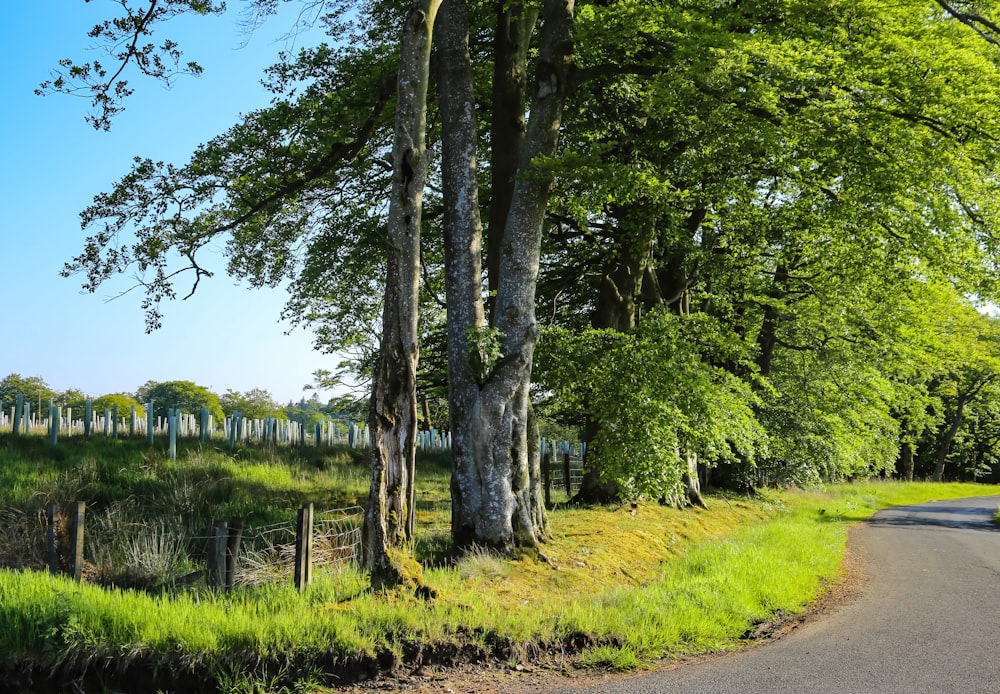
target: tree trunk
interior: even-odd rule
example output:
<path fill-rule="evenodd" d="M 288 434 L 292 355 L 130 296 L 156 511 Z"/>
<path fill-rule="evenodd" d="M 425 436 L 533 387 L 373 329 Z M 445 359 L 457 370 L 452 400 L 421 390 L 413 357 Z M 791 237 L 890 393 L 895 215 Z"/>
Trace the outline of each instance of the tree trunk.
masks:
<path fill-rule="evenodd" d="M 425 147 L 426 107 L 431 36 L 439 0 L 422 0 L 410 6 L 402 35 L 393 154 L 394 169 L 389 204 L 387 267 L 382 339 L 373 380 L 369 422 L 372 439 L 372 475 L 364 529 L 364 559 L 374 587 L 405 585 L 423 589 L 418 572 L 413 571 L 393 549 L 408 546 L 413 539 L 415 494 L 414 482 L 417 421 L 416 370 L 418 355 L 417 310 L 419 279 L 419 251 L 422 196 L 428 164 Z"/>
<path fill-rule="evenodd" d="M 429 400 L 427 393 L 423 392 L 419 394 L 419 399 L 421 410 L 422 420 L 421 427 L 423 431 L 431 431 L 434 427 L 431 415 Z"/>
<path fill-rule="evenodd" d="M 709 508 L 701 493 L 701 489 L 700 480 L 698 472 L 698 457 L 696 453 L 689 451 L 685 452 L 686 471 L 682 476 L 682 480 L 685 485 L 687 498 L 688 502 L 692 505 L 700 507 L 707 510 Z"/>
<path fill-rule="evenodd" d="M 500 246 L 513 195 L 519 159 L 526 128 L 527 58 L 531 35 L 537 19 L 537 9 L 526 9 L 522 4 L 498 2 L 492 96 L 492 116 L 490 128 L 490 159 L 491 195 L 487 235 L 487 281 L 490 297 L 495 296 L 499 277 Z"/>
<path fill-rule="evenodd" d="M 908 482 L 913 481 L 914 471 L 914 449 L 912 443 L 908 440 L 904 440 L 901 444 L 900 452 L 899 471 L 901 479 Z"/>
<path fill-rule="evenodd" d="M 479 387 L 469 356 L 469 332 L 486 328 L 482 291 L 482 232 L 478 198 L 477 165 L 477 121 L 475 112 L 468 41 L 467 9 L 465 0 L 444 0 L 436 30 L 436 65 L 442 126 L 442 186 L 446 203 L 444 214 L 447 313 L 449 415 L 452 438 L 452 533 L 455 544 L 460 547 L 475 543 L 475 524 L 462 520 L 466 514 L 477 515 L 482 504 L 482 489 L 468 481 L 477 478 L 477 459 L 472 431 L 479 412 Z"/>
<path fill-rule="evenodd" d="M 773 304 L 768 304 L 764 309 L 763 322 L 757 337 L 758 353 L 756 360 L 761 376 L 769 376 L 773 360 L 774 350 L 777 344 L 777 332 L 780 319 L 780 310 Z M 774 272 L 772 289 L 768 292 L 771 299 L 778 300 L 785 295 L 785 287 L 789 279 L 789 266 L 783 263 L 779 263 Z"/>
<path fill-rule="evenodd" d="M 948 428 L 941 442 L 938 452 L 935 466 L 932 477 L 932 481 L 937 482 L 941 482 L 943 478 L 943 473 L 947 458 L 950 452 L 951 445 L 961 425 L 964 413 L 964 407 L 968 396 L 964 393 L 958 393 L 955 411 Z"/>
<path fill-rule="evenodd" d="M 449 321 L 449 399 L 453 441 L 452 530 L 456 546 L 479 544 L 510 554 L 516 547 L 534 547 L 547 533 L 537 446 L 529 445 L 530 413 L 528 390 L 534 346 L 538 336 L 534 307 L 542 229 L 551 180 L 531 167 L 534 158 L 554 153 L 572 58 L 572 1 L 546 0 L 537 69 L 537 87 L 520 157 L 519 172 L 499 249 L 497 289 L 493 326 L 500 334 L 500 356 L 482 353 L 478 369 L 470 364 L 469 337 L 484 343 L 494 334 L 485 328 L 480 267 L 481 231 L 476 200 L 476 130 L 464 0 L 446 0 L 439 25 L 439 84 L 443 127 L 442 174 L 448 213 L 445 220 Z"/>
<path fill-rule="evenodd" d="M 636 303 L 649 267 L 653 230 L 648 234 L 643 234 L 637 242 L 630 242 L 623 238 L 615 247 L 617 257 L 611 261 L 611 266 L 600 280 L 595 307 L 590 316 L 591 325 L 596 329 L 610 329 L 624 333 L 632 331 L 636 324 Z M 594 443 L 601 426 L 599 421 L 589 419 L 585 427 L 584 439 L 587 443 L 585 470 L 580 488 L 569 502 L 576 504 L 595 504 L 611 503 L 617 500 L 620 487 L 615 481 L 603 479 L 600 464 L 600 452 Z M 622 211 L 620 219 L 627 218 L 628 211 Z"/>

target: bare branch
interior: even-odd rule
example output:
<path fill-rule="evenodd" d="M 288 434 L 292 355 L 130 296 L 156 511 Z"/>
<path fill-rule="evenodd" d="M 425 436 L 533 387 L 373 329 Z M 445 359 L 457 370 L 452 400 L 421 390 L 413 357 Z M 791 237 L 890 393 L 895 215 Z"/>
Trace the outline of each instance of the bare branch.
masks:
<path fill-rule="evenodd" d="M 1000 38 L 996 35 L 1000 35 L 1000 25 L 979 14 L 971 12 L 964 12 L 958 9 L 959 2 L 950 3 L 946 0 L 936 0 L 937 4 L 955 19 L 969 27 L 987 42 L 1000 48 Z"/>

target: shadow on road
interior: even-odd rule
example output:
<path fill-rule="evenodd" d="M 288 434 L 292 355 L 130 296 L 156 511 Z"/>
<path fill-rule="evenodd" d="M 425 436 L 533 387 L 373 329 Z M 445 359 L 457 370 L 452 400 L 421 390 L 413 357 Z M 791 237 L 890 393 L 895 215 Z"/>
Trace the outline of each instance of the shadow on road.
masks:
<path fill-rule="evenodd" d="M 900 507 L 879 512 L 867 521 L 870 526 L 913 527 L 943 527 L 996 532 L 1000 532 L 1000 526 L 991 521 L 997 509 L 995 505 L 964 506 L 941 503 L 941 504 Z"/>

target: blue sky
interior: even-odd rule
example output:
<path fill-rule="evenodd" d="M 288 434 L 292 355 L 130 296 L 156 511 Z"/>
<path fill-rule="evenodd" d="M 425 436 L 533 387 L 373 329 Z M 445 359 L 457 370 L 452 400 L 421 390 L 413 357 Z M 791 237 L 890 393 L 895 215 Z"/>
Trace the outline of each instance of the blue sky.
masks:
<path fill-rule="evenodd" d="M 281 403 L 312 394 L 302 390 L 316 368 L 334 369 L 339 358 L 313 351 L 311 332 L 279 322 L 285 291 L 252 289 L 219 272 L 190 299 L 163 305 L 164 328 L 146 336 L 139 291 L 107 301 L 133 284 L 124 275 L 92 294 L 82 293 L 80 277 L 60 278 L 61 266 L 82 250 L 85 235 L 78 216 L 97 193 L 108 190 L 129 168 L 134 155 L 183 164 L 195 147 L 234 123 L 238 115 L 267 104 L 269 96 L 259 82 L 263 68 L 275 62 L 278 51 L 297 47 L 284 37 L 294 21 L 294 5 L 248 38 L 240 29 L 239 2 L 223 17 L 184 17 L 165 27 L 184 51 L 184 58 L 198 61 L 206 71 L 200 78 L 180 77 L 171 90 L 136 76 L 129 82 L 137 89 L 109 132 L 99 132 L 83 121 L 90 108 L 88 99 L 62 95 L 36 96 L 34 90 L 61 58 L 87 59 L 93 44 L 86 31 L 116 10 L 112 0 L 35 0 L 5 3 L 0 13 L 0 44 L 4 51 L 4 69 L 0 71 L 2 160 L 0 168 L 0 288 L 0 378 L 10 373 L 42 377 L 54 389 L 78 388 L 93 396 L 114 392 L 131 392 L 147 381 L 192 380 L 219 393 L 266 387 Z"/>

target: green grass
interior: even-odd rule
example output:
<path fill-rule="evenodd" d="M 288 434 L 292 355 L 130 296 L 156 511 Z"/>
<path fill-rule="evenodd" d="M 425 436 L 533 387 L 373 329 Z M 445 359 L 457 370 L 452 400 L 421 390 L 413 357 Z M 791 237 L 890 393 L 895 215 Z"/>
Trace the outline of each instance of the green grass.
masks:
<path fill-rule="evenodd" d="M 365 576 L 355 569 L 318 571 L 315 584 L 300 596 L 289 583 L 238 589 L 225 596 L 204 590 L 154 593 L 80 585 L 39 572 L 0 570 L 0 662 L 11 668 L 32 662 L 40 671 L 80 672 L 135 665 L 165 673 L 194 673 L 223 692 L 293 691 L 332 685 L 346 672 L 382 672 L 419 658 L 464 656 L 523 663 L 539 652 L 568 652 L 576 665 L 629 671 L 661 659 L 739 647 L 759 623 L 803 609 L 837 580 L 849 525 L 886 506 L 999 492 L 983 485 L 875 483 L 835 486 L 816 491 L 771 491 L 751 497 L 709 496 L 710 510 L 679 510 L 655 505 L 555 510 L 549 516 L 554 536 L 542 547 L 546 560 L 510 560 L 477 551 L 454 562 L 448 555 L 448 477 L 446 456 L 420 460 L 417 556 L 429 566 L 424 576 L 439 596 L 430 603 L 408 595 L 371 593 Z M 146 512 L 216 515 L 238 511 L 262 522 L 279 516 L 305 500 L 362 501 L 368 471 L 343 452 L 327 452 L 322 462 L 303 451 L 242 451 L 234 455 L 192 446 L 175 463 L 139 445 L 68 445 L 49 459 L 45 450 L 0 438 L 0 507 L 21 503 L 25 509 L 63 494 L 88 494 L 97 509 L 121 508 L 127 499 Z"/>

